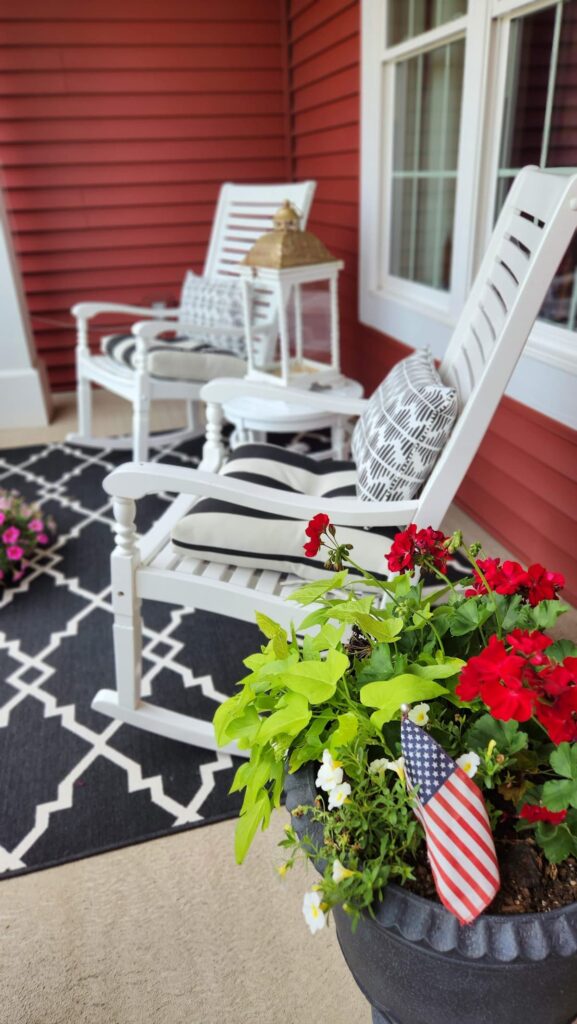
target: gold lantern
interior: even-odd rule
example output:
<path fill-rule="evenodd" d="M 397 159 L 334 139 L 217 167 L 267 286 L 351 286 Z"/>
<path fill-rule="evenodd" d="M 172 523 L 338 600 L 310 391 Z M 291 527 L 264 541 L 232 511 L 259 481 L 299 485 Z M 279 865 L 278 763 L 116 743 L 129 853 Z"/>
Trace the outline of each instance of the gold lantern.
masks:
<path fill-rule="evenodd" d="M 299 214 L 287 199 L 273 218 L 273 229 L 258 238 L 242 262 L 241 275 L 245 290 L 245 312 L 248 364 L 248 378 L 265 379 L 276 384 L 309 387 L 314 383 L 333 384 L 342 379 L 340 368 L 338 299 L 338 275 L 344 264 L 332 255 L 321 240 L 310 231 L 301 230 Z M 264 331 L 259 329 L 259 310 L 274 310 L 277 322 L 268 337 L 268 348 L 263 342 Z M 319 346 L 328 348 L 328 358 L 319 358 Z M 308 351 L 312 343 L 314 354 Z"/>

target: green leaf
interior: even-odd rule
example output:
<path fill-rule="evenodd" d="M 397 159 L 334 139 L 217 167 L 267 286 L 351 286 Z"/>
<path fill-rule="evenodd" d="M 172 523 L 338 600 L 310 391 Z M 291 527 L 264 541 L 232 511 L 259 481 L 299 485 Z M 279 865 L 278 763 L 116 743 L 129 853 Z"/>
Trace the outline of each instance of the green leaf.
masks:
<path fill-rule="evenodd" d="M 389 644 L 394 642 L 399 636 L 403 627 L 403 620 L 400 618 L 395 618 L 379 619 L 367 614 L 361 613 L 357 613 L 353 620 L 365 634 L 375 637 L 378 641 Z"/>
<path fill-rule="evenodd" d="M 278 710 L 261 722 L 261 726 L 255 742 L 262 744 L 268 742 L 274 737 L 283 733 L 292 737 L 297 735 L 307 724 L 311 716 L 311 712 L 306 697 L 296 692 L 289 692 L 283 696 L 279 702 Z"/>
<path fill-rule="evenodd" d="M 551 753 L 550 760 L 551 767 L 561 776 L 573 780 L 577 779 L 577 744 L 571 744 L 567 742 L 563 742 Z"/>
<path fill-rule="evenodd" d="M 374 648 L 370 656 L 362 660 L 357 671 L 357 680 L 360 684 L 367 683 L 379 680 L 387 680 L 393 673 L 393 664 L 390 650 L 388 645 L 383 644 Z"/>
<path fill-rule="evenodd" d="M 305 606 L 316 601 L 326 593 L 332 590 L 341 588 L 348 577 L 348 570 L 343 570 L 326 579 L 318 580 L 308 583 L 303 586 L 289 595 L 287 599 L 298 603 Z"/>
<path fill-rule="evenodd" d="M 244 712 L 245 707 L 249 703 L 253 696 L 250 688 L 246 687 L 240 693 L 236 694 L 220 704 L 215 713 L 213 720 L 213 725 L 217 742 L 221 746 L 225 745 L 231 741 L 232 737 L 229 733 L 229 729 L 236 719 L 241 718 Z"/>
<path fill-rule="evenodd" d="M 569 610 L 568 606 L 557 600 L 543 600 L 532 609 L 532 617 L 538 629 L 548 629 L 552 627 L 560 615 Z"/>
<path fill-rule="evenodd" d="M 505 722 L 496 720 L 489 714 L 483 714 L 471 727 L 466 733 L 465 740 L 469 748 L 478 752 L 486 750 L 491 740 L 495 741 L 498 752 L 507 755 L 511 756 L 527 747 L 528 737 L 524 731 L 520 730 L 518 722 L 513 720 Z"/>
<path fill-rule="evenodd" d="M 360 691 L 361 702 L 366 706 L 379 708 L 378 723 L 379 728 L 386 722 L 391 720 L 400 709 L 402 704 L 434 698 L 446 693 L 446 688 L 437 683 L 412 674 L 403 674 L 388 680 L 369 683 L 363 686 Z M 372 724 L 378 724 L 375 716 L 371 715 Z"/>
<path fill-rule="evenodd" d="M 288 689 L 304 696 L 312 704 L 322 703 L 332 697 L 336 689 L 337 683 L 347 669 L 349 664 L 347 656 L 341 652 L 330 649 L 324 661 L 308 661 L 300 662 L 292 667 L 290 671 L 280 675 L 277 681 Z"/>
<path fill-rule="evenodd" d="M 568 657 L 577 657 L 577 645 L 568 639 L 563 638 L 553 642 L 546 650 L 547 652 L 547 656 L 557 662 L 561 662 Z"/>
<path fill-rule="evenodd" d="M 253 767 L 250 761 L 244 761 L 236 771 L 233 781 L 229 790 L 230 795 L 246 787 L 248 783 Z"/>
<path fill-rule="evenodd" d="M 358 718 L 351 712 L 347 712 L 342 714 L 338 715 L 337 720 L 338 724 L 336 730 L 329 736 L 329 749 L 333 755 L 343 746 L 349 743 L 356 736 L 358 729 Z"/>
<path fill-rule="evenodd" d="M 260 727 L 261 720 L 254 706 L 250 704 L 240 716 L 236 718 L 228 725 L 227 734 L 231 740 L 245 739 L 252 743 Z"/>
<path fill-rule="evenodd" d="M 287 636 L 286 632 L 281 625 L 277 623 L 266 615 L 257 611 L 255 615 L 257 625 L 261 632 L 270 640 L 280 633 L 286 638 Z"/>
<path fill-rule="evenodd" d="M 237 864 L 241 864 L 246 856 L 259 825 L 264 822 L 270 811 L 270 802 L 267 794 L 263 792 L 252 806 L 248 808 L 240 817 L 237 823 L 235 834 L 235 855 Z"/>
<path fill-rule="evenodd" d="M 334 627 L 331 623 L 327 622 L 322 627 L 320 631 L 315 636 L 311 637 L 311 650 L 319 652 L 330 649 L 335 649 L 341 641 L 345 626 Z"/>
<path fill-rule="evenodd" d="M 570 806 L 577 807 L 577 781 L 570 779 L 558 779 L 546 782 L 543 787 L 542 798 L 544 805 L 550 810 L 555 812 L 563 810 Z"/>
<path fill-rule="evenodd" d="M 472 600 L 465 602 L 454 610 L 451 617 L 449 631 L 454 636 L 462 636 L 475 630 L 480 624 L 482 615 L 479 606 L 479 602 Z"/>
<path fill-rule="evenodd" d="M 408 665 L 408 672 L 426 678 L 434 679 L 449 678 L 459 672 L 465 666 L 466 662 L 458 658 L 446 658 L 443 662 L 427 665 L 422 665 L 413 663 Z"/>
<path fill-rule="evenodd" d="M 543 850 L 548 860 L 552 863 L 560 863 L 577 850 L 577 845 L 575 838 L 565 824 L 554 826 L 548 823 L 540 822 L 535 829 L 535 837 L 539 845 Z"/>

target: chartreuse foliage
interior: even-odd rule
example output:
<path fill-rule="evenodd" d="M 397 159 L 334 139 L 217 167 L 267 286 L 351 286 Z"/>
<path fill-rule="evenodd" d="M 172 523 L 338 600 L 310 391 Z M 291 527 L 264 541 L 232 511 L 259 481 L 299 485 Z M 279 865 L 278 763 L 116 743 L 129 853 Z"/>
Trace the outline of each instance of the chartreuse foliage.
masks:
<path fill-rule="evenodd" d="M 310 813 L 323 826 L 324 840 L 320 850 L 312 850 L 289 829 L 283 845 L 290 853 L 283 872 L 301 851 L 328 862 L 321 887 L 324 908 L 342 902 L 354 916 L 371 905 L 390 879 L 410 880 L 422 831 L 412 809 L 399 762 L 401 704 L 426 707 L 426 727 L 452 758 L 467 757 L 474 766 L 476 783 L 484 790 L 492 826 L 532 830 L 547 859 L 555 863 L 577 852 L 577 743 L 554 743 L 537 719 L 499 718 L 474 690 L 471 700 L 460 699 L 457 689 L 463 669 L 486 650 L 490 637 L 504 642 L 517 629 L 529 636 L 552 626 L 565 607 L 557 600 L 541 600 L 533 607 L 520 593 L 504 595 L 490 591 L 467 598 L 444 580 L 436 594 L 423 598 L 423 586 L 406 573 L 386 583 L 365 574 L 362 583 L 343 569 L 324 579 L 303 585 L 290 599 L 306 609 L 305 619 L 288 632 L 264 614 L 256 617 L 265 642 L 244 662 L 247 672 L 234 695 L 220 706 L 213 721 L 219 745 L 234 741 L 251 755 L 237 771 L 232 788 L 244 794 L 235 840 L 236 859 L 242 862 L 258 829 L 267 827 L 272 810 L 280 805 L 284 774 L 311 763 L 317 773 L 321 759 L 329 757 L 329 769 L 342 775 L 351 794 L 333 806 L 321 791 Z M 547 665 L 566 669 L 577 656 L 577 646 L 561 639 L 547 648 Z"/>

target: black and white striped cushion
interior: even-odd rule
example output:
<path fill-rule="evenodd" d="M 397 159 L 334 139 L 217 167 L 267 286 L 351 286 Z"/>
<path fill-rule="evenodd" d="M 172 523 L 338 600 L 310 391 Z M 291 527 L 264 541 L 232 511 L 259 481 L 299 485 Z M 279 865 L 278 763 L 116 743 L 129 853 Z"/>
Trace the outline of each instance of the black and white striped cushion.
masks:
<path fill-rule="evenodd" d="M 352 438 L 352 451 L 358 471 L 357 492 L 362 499 L 375 501 L 411 499 L 417 495 L 447 442 L 458 412 L 458 399 L 456 389 L 445 385 L 439 375 L 428 350 L 419 350 L 396 365 L 370 398 L 368 407 L 355 426 Z"/>
<path fill-rule="evenodd" d="M 219 376 L 244 376 L 247 368 L 246 361 L 225 350 L 206 344 L 193 344 L 193 340 L 181 335 L 148 348 L 147 361 L 147 370 L 153 376 L 158 378 L 197 381 L 207 381 Z M 104 354 L 131 369 L 135 369 L 136 340 L 133 335 L 120 334 L 104 337 L 101 342 L 101 348 Z"/>
<path fill-rule="evenodd" d="M 316 559 L 305 557 L 304 550 L 306 522 L 292 516 L 288 504 L 286 516 L 248 509 L 214 499 L 202 499 L 172 530 L 172 544 L 177 552 L 206 560 L 241 566 L 266 568 L 295 574 L 305 579 L 315 579 L 330 574 L 324 567 L 323 548 Z M 318 511 L 323 513 L 323 498 L 355 495 L 356 471 L 354 463 L 338 461 L 317 461 L 308 456 L 270 444 L 246 444 L 236 448 L 221 471 L 223 475 L 292 493 L 311 495 L 318 499 Z M 385 555 L 397 528 L 368 529 L 344 527 L 338 527 L 338 542 L 353 544 L 352 558 L 360 565 L 377 576 L 386 577 Z M 466 575 L 462 567 L 456 575 Z"/>

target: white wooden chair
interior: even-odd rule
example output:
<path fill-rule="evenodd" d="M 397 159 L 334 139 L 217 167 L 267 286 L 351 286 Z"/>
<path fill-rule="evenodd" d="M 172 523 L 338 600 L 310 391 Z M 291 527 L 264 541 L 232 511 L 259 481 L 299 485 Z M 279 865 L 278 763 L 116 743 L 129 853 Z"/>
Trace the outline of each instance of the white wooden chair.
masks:
<path fill-rule="evenodd" d="M 76 354 L 77 378 L 78 431 L 68 436 L 68 441 L 88 446 L 132 448 L 134 460 L 146 461 L 151 443 L 156 447 L 173 444 L 198 434 L 202 428 L 198 417 L 200 389 L 212 373 L 195 380 L 189 378 L 167 379 L 152 375 L 147 368 L 147 352 L 160 335 L 177 328 L 188 337 L 214 337 L 216 346 L 220 337 L 234 333 L 230 325 L 223 327 L 183 323 L 183 311 L 179 308 L 164 310 L 105 302 L 82 302 L 72 308 L 77 324 L 77 345 Z M 238 276 L 238 264 L 258 237 L 272 228 L 272 218 L 285 199 L 289 199 L 301 213 L 303 227 L 307 221 L 316 185 L 313 181 L 268 185 L 224 184 L 220 191 L 202 278 L 213 280 Z M 137 324 L 137 334 L 135 368 L 125 365 L 105 354 L 92 354 L 89 344 L 89 325 L 99 315 L 146 318 L 157 323 Z M 133 405 L 133 436 L 126 438 L 103 438 L 93 436 L 91 401 L 92 384 L 97 384 L 127 400 Z M 178 399 L 187 402 L 187 425 L 179 430 L 150 436 L 150 403 L 155 399 Z M 262 344 L 273 343 L 276 338 L 276 310 L 272 293 L 260 290 L 255 327 Z M 220 369 L 217 356 L 216 373 Z"/>
<path fill-rule="evenodd" d="M 286 575 L 266 569 L 205 561 L 176 553 L 170 542 L 171 531 L 196 500 L 209 496 L 238 505 L 300 519 L 305 523 L 320 510 L 340 527 L 400 527 L 412 522 L 437 529 L 478 448 L 524 346 L 549 285 L 577 224 L 577 176 L 567 177 L 525 168 L 514 183 L 440 368 L 441 378 L 457 387 L 461 411 L 444 450 L 419 496 L 410 501 L 374 502 L 345 497 L 323 499 L 276 490 L 216 473 L 223 455 L 220 433 L 220 404 L 239 392 L 258 397 L 271 394 L 266 383 L 230 380 L 212 381 L 202 391 L 207 404 L 208 427 L 203 462 L 199 471 L 159 464 L 121 466 L 105 480 L 105 488 L 113 497 L 118 542 L 112 557 L 112 574 L 117 690 L 100 690 L 92 706 L 103 712 L 157 733 L 213 750 L 214 742 L 210 725 L 142 702 L 140 691 L 140 601 L 155 599 L 254 621 L 254 610 L 260 610 L 286 625 L 298 615 L 298 608 L 283 599 L 292 582 Z M 146 494 L 169 491 L 179 495 L 150 532 L 139 541 L 134 527 L 135 501 Z M 321 393 L 308 393 L 310 407 L 349 415 L 360 414 L 366 406 L 366 400 L 348 400 Z M 282 397 L 302 403 L 302 392 L 287 390 Z"/>

